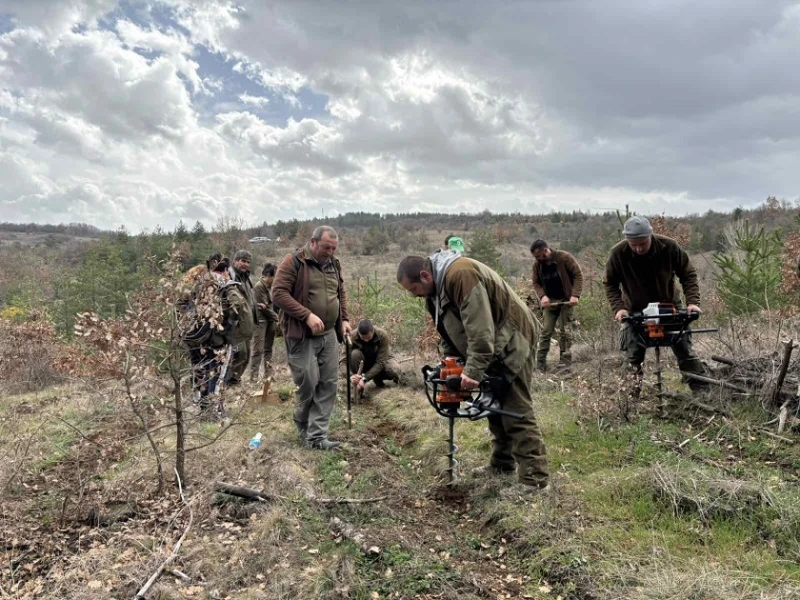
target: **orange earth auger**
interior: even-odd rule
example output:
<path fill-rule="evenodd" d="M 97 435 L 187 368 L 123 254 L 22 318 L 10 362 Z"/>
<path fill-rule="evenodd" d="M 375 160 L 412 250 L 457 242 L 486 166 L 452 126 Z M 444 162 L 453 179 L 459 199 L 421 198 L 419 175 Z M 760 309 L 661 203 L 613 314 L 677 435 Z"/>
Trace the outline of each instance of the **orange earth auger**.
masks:
<path fill-rule="evenodd" d="M 445 357 L 437 367 L 423 366 L 422 371 L 426 396 L 430 404 L 438 414 L 448 419 L 449 423 L 448 448 L 448 485 L 454 485 L 458 479 L 457 471 L 458 461 L 454 458 L 458 450 L 454 440 L 454 427 L 456 419 L 463 418 L 475 421 L 496 414 L 518 419 L 522 419 L 523 415 L 502 410 L 502 400 L 508 390 L 508 383 L 501 377 L 485 376 L 477 390 L 461 390 L 461 381 L 464 365 L 463 360 L 453 357 Z"/>
<path fill-rule="evenodd" d="M 664 391 L 660 355 L 660 348 L 674 346 L 686 337 L 695 334 L 717 332 L 719 328 L 690 329 L 690 323 L 700 318 L 700 313 L 696 311 L 678 310 L 673 304 L 663 303 L 651 303 L 644 311 L 632 313 L 628 316 L 623 318 L 623 322 L 627 324 L 645 347 L 654 348 L 656 367 L 656 379 L 657 397 L 662 398 Z M 688 378 L 698 378 L 694 374 L 681 372 Z"/>

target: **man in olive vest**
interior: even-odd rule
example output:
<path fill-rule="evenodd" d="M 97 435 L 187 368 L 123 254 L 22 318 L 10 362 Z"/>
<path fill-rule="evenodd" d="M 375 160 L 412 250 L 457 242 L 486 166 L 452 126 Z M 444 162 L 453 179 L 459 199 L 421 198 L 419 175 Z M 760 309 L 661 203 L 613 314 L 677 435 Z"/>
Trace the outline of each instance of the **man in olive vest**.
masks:
<path fill-rule="evenodd" d="M 294 418 L 301 439 L 307 447 L 325 450 L 334 450 L 341 444 L 328 439 L 329 420 L 335 404 L 338 379 L 338 346 L 351 331 L 347 313 L 346 296 L 340 263 L 334 256 L 339 240 L 336 231 L 328 226 L 319 226 L 314 230 L 310 242 L 296 251 L 285 256 L 278 267 L 272 289 L 274 302 L 281 310 L 280 322 L 287 350 L 288 362 L 296 386 Z"/>

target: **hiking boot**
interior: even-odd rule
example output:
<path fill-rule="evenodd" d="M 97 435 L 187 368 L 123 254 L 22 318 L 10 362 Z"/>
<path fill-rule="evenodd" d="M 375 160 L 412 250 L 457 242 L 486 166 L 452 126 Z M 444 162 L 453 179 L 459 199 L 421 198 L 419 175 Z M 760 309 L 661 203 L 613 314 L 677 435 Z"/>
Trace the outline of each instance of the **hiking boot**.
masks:
<path fill-rule="evenodd" d="M 485 466 L 473 468 L 471 471 L 471 475 L 478 477 L 484 476 L 507 475 L 513 474 L 516 470 L 515 467 L 500 467 L 493 465 L 483 465 Z"/>
<path fill-rule="evenodd" d="M 381 379 L 376 378 L 376 379 L 372 380 L 377 388 L 385 388 L 386 386 L 385 380 L 381 378 Z"/>
<path fill-rule="evenodd" d="M 294 422 L 296 426 L 298 431 L 298 435 L 301 443 L 305 443 L 307 435 L 307 430 L 308 426 L 307 423 Z"/>
<path fill-rule="evenodd" d="M 536 370 L 543 373 L 547 371 L 546 365 L 546 361 L 537 361 L 536 366 Z"/>
<path fill-rule="evenodd" d="M 325 438 L 310 441 L 306 441 L 306 446 L 311 449 L 327 450 L 334 450 L 338 449 L 341 444 L 338 442 L 332 441 Z"/>
<path fill-rule="evenodd" d="M 545 482 L 539 483 L 517 483 L 500 491 L 500 498 L 508 500 L 524 500 L 531 499 L 550 490 L 549 484 Z"/>

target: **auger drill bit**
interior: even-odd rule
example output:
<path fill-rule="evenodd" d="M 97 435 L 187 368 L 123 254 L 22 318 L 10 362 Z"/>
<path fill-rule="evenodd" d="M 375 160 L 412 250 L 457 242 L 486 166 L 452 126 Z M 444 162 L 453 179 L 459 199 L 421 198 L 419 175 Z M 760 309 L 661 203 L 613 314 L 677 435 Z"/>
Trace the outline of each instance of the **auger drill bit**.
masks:
<path fill-rule="evenodd" d="M 449 447 L 449 451 L 447 455 L 448 459 L 448 467 L 447 471 L 448 475 L 448 485 L 451 486 L 456 484 L 458 480 L 458 471 L 457 473 L 458 462 L 455 458 L 455 454 L 458 452 L 458 448 L 454 441 L 455 423 L 455 417 L 451 415 L 448 417 L 449 425 L 449 435 L 448 439 Z"/>

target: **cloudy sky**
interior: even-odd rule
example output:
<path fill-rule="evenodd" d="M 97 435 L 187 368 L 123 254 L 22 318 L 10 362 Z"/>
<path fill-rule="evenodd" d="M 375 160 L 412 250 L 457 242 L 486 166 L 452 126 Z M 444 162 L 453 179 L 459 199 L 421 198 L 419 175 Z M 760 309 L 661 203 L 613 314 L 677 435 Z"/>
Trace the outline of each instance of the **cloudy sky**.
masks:
<path fill-rule="evenodd" d="M 620 207 L 629 202 L 636 211 L 676 214 L 759 204 L 768 194 L 793 199 L 800 195 L 800 5 L 797 0 L 317 0 L 1 0 L 0 5 L 0 221 L 86 222 L 105 228 L 171 228 L 179 220 L 212 223 L 223 213 L 253 223 L 365 210 L 374 212 L 491 210 L 533 212 Z"/>

